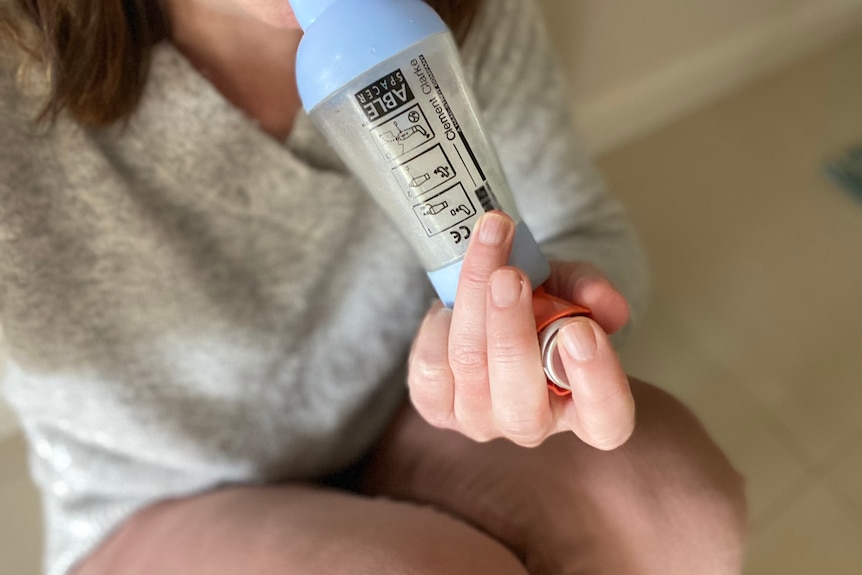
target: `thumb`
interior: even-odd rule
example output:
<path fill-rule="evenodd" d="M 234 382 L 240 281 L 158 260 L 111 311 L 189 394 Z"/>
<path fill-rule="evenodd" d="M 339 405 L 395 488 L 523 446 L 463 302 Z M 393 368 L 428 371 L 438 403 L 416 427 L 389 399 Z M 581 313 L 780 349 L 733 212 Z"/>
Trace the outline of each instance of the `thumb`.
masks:
<path fill-rule="evenodd" d="M 585 318 L 575 318 L 558 332 L 560 356 L 572 392 L 571 400 L 562 403 L 558 424 L 562 429 L 573 431 L 583 442 L 603 450 L 611 450 L 625 443 L 634 430 L 635 418 L 635 406 L 629 383 L 607 334 L 592 320 Z"/>

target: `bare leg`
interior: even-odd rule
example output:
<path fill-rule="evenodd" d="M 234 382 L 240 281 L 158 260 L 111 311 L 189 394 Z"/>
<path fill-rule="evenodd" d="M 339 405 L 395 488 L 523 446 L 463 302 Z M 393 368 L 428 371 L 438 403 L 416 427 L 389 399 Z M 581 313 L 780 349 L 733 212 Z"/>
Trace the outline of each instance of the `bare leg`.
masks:
<path fill-rule="evenodd" d="M 139 513 L 110 538 L 77 570 L 76 575 L 237 575 L 361 575 L 442 575 L 527 575 L 523 566 L 505 546 L 467 524 L 424 506 L 373 499 L 327 489 L 299 486 L 231 488 L 188 499 L 165 502 Z"/>
<path fill-rule="evenodd" d="M 534 575 L 604 574 L 647 575 L 728 575 L 740 573 L 746 524 L 746 509 L 742 480 L 690 412 L 668 394 L 641 382 L 631 381 L 638 409 L 637 430 L 626 445 L 612 452 L 597 451 L 567 433 L 552 437 L 538 448 L 525 449 L 503 440 L 479 445 L 453 432 L 431 428 L 409 407 L 399 416 L 369 462 L 363 484 L 365 492 L 401 499 L 431 503 L 471 522 L 514 550 Z"/>
<path fill-rule="evenodd" d="M 338 491 L 305 486 L 224 489 L 193 498 L 164 502 L 135 516 L 96 551 L 75 575 L 158 575 L 252 573 L 256 575 L 386 574 L 509 575 L 537 575 L 599 574 L 654 575 L 727 575 L 740 573 L 746 520 L 742 481 L 691 414 L 671 397 L 644 383 L 632 382 L 640 416 L 635 434 L 626 446 L 607 454 L 584 445 L 573 436 L 559 435 L 534 450 L 521 448 L 502 440 L 479 445 L 455 433 L 433 429 L 408 407 L 394 423 L 365 468 L 364 490 L 387 498 L 370 499 Z M 446 516 L 422 503 L 450 512 Z"/>

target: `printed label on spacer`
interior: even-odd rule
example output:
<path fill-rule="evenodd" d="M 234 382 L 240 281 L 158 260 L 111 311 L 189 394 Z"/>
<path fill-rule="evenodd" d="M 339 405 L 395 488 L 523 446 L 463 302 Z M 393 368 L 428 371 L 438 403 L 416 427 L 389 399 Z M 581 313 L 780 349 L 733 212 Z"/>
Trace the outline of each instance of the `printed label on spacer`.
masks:
<path fill-rule="evenodd" d="M 459 93 L 446 94 L 434 69 L 436 55 L 417 53 L 396 70 L 385 75 L 354 94 L 355 101 L 361 106 L 367 120 L 363 125 L 374 144 L 389 165 L 392 175 L 428 238 L 440 236 L 450 238 L 449 247 L 462 253 L 478 215 L 500 208 L 482 167 L 456 115 L 455 109 L 467 113 Z M 441 62 L 438 73 L 441 79 L 448 82 L 449 69 Z"/>
<path fill-rule="evenodd" d="M 354 94 L 356 100 L 364 112 L 368 120 L 373 122 L 390 113 L 401 108 L 415 99 L 414 95 L 401 70 L 398 69 L 377 80 Z"/>

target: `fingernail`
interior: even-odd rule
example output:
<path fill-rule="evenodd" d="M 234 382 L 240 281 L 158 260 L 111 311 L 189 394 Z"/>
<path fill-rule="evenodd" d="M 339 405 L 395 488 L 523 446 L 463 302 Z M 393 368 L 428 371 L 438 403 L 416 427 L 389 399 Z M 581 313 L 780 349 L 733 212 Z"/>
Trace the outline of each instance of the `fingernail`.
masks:
<path fill-rule="evenodd" d="M 500 214 L 492 213 L 488 213 L 482 219 L 479 228 L 478 238 L 481 243 L 490 246 L 497 246 L 503 243 L 507 236 L 510 226 L 509 220 Z"/>
<path fill-rule="evenodd" d="M 511 269 L 502 269 L 494 271 L 490 278 L 492 300 L 496 306 L 503 308 L 513 306 L 520 300 L 523 284 L 520 274 Z"/>
<path fill-rule="evenodd" d="M 579 361 L 587 361 L 591 359 L 595 356 L 597 349 L 597 342 L 594 331 L 588 320 L 575 320 L 562 328 L 558 334 L 566 350 L 571 357 Z"/>

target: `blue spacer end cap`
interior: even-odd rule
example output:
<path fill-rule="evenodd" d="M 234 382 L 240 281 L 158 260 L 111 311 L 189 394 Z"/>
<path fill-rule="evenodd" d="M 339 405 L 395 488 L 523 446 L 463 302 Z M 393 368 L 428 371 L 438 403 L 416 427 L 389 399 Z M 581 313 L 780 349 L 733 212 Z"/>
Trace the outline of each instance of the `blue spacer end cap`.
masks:
<path fill-rule="evenodd" d="M 463 261 L 463 259 L 442 268 L 428 273 L 428 276 L 439 297 L 445 306 L 451 309 L 454 305 L 455 297 Z"/>
<path fill-rule="evenodd" d="M 448 28 L 432 8 L 422 0 L 292 0 L 294 8 L 307 4 L 316 8 L 313 23 L 302 39 L 297 55 L 296 70 L 298 86 L 304 107 L 308 112 L 356 78 L 414 45 L 434 35 L 448 32 Z M 325 10 L 318 10 L 317 3 L 326 6 Z M 300 10 L 295 13 L 300 18 Z"/>
<path fill-rule="evenodd" d="M 549 265 L 526 225 L 522 222 L 516 226 L 515 236 L 509 264 L 522 270 L 527 274 L 534 289 L 540 286 L 548 279 L 551 270 Z M 454 305 L 463 259 L 436 270 L 428 272 L 428 276 L 438 295 L 446 307 L 451 309 Z"/>
<path fill-rule="evenodd" d="M 303 30 L 307 30 L 314 22 L 329 6 L 335 0 L 288 0 L 298 22 Z"/>

